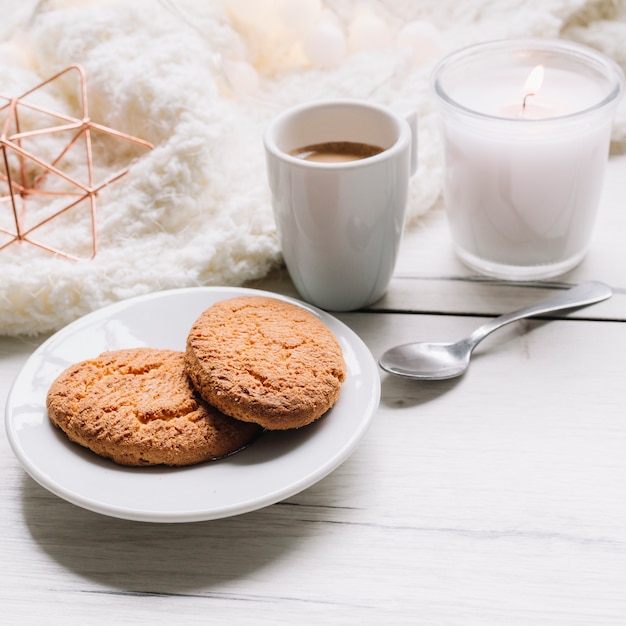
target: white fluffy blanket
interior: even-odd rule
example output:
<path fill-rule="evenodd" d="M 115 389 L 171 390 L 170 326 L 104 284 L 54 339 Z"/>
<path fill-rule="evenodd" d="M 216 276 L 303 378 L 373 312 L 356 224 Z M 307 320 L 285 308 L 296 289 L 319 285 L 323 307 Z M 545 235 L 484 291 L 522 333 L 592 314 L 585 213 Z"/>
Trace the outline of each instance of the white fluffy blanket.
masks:
<path fill-rule="evenodd" d="M 292 37 L 303 24 L 292 15 L 294 32 L 273 33 L 258 18 L 246 20 L 246 9 L 253 11 L 261 0 L 209 0 L 181 3 L 152 0 L 27 2 L 23 0 L 4 0 L 0 5 L 5 20 L 0 30 L 0 93 L 15 97 L 72 63 L 80 63 L 87 72 L 90 113 L 92 120 L 153 142 L 155 149 L 147 152 L 105 141 L 95 164 L 98 181 L 133 161 L 131 172 L 98 195 L 97 224 L 99 251 L 93 260 L 68 261 L 21 242 L 0 250 L 0 334 L 13 335 L 49 332 L 98 307 L 126 297 L 162 289 L 196 285 L 239 284 L 265 275 L 280 259 L 265 174 L 262 129 L 281 107 L 307 99 L 334 96 L 366 98 L 394 106 L 416 105 L 420 114 L 419 170 L 410 186 L 409 227 L 419 228 L 419 217 L 436 203 L 441 189 L 441 153 L 429 85 L 431 67 L 443 54 L 476 41 L 520 36 L 565 37 L 599 48 L 626 67 L 626 6 L 622 0 L 403 0 L 368 2 L 369 9 L 388 29 L 374 45 L 359 46 L 355 39 L 340 60 L 313 64 L 294 52 Z M 89 256 L 89 211 L 77 211 L 49 234 L 57 247 Z M 362 3 L 350 0 L 322 0 L 346 32 Z M 398 34 L 404 24 L 418 20 L 420 25 L 413 57 L 398 49 Z M 46 105 L 64 110 L 75 105 L 75 92 L 63 83 L 46 96 Z M 626 135 L 626 115 L 622 105 L 615 124 L 614 141 L 623 142 Z M 71 171 L 82 166 L 69 160 L 65 165 Z M 290 1 L 262 0 L 283 6 Z"/>

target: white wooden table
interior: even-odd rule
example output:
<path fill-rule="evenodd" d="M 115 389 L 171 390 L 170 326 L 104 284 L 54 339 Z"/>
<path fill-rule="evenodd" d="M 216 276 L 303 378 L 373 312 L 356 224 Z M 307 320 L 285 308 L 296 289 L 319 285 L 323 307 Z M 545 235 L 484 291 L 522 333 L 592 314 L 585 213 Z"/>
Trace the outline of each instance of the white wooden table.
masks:
<path fill-rule="evenodd" d="M 455 381 L 420 383 L 382 375 L 382 400 L 373 425 L 358 449 L 339 469 L 309 489 L 278 504 L 234 518 L 189 524 L 156 524 L 125 521 L 88 512 L 50 494 L 27 476 L 11 451 L 3 430 L 0 436 L 0 623 L 13 625 L 136 624 L 330 624 L 625 625 L 626 616 L 626 156 L 612 158 L 593 248 L 582 265 L 566 276 L 540 285 L 512 285 L 471 275 L 451 254 L 444 215 L 437 210 L 406 236 L 396 275 L 387 296 L 370 311 L 338 315 L 365 340 L 376 358 L 390 345 L 415 339 L 455 339 L 474 328 L 481 319 L 527 303 L 566 285 L 588 279 L 602 279 L 616 289 L 613 299 L 547 323 L 540 320 L 519 322 L 491 336 L 478 348 L 469 373 Z M 0 395 L 3 405 L 11 382 L 40 340 L 2 338 L 0 342 Z M 294 296 L 293 289 L 284 271 L 256 285 Z"/>

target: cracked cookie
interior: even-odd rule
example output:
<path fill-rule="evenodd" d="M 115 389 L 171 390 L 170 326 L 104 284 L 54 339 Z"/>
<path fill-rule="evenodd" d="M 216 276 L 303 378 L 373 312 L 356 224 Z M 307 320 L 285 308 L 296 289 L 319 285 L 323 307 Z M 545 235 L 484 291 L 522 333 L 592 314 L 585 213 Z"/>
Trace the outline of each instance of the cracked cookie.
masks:
<path fill-rule="evenodd" d="M 192 326 L 187 339 L 186 358 L 187 373 L 200 394 L 207 402 L 236 419 L 258 424 L 269 430 L 282 430 L 302 427 L 316 420 L 328 411 L 338 399 L 346 368 L 340 345 L 328 327 L 311 313 L 300 307 L 284 301 L 262 296 L 240 296 L 215 303 L 201 314 Z"/>
<path fill-rule="evenodd" d="M 198 395 L 186 374 L 183 352 L 146 348 L 135 348 L 106 352 L 97 357 L 70 366 L 53 382 L 46 397 L 49 419 L 73 441 L 119 464 L 131 466 L 163 465 L 174 466 L 190 465 L 228 455 L 247 445 L 262 429 L 255 425 L 232 419 L 208 404 Z"/>

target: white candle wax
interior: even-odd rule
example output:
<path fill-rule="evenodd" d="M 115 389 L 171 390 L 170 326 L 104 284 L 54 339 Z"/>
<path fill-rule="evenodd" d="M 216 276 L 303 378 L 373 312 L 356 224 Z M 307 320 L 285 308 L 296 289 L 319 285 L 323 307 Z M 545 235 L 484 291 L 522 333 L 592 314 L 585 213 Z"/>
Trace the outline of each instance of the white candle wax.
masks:
<path fill-rule="evenodd" d="M 602 186 L 609 145 L 611 124 L 610 120 L 601 125 L 583 129 L 575 134 L 558 133 L 558 123 L 552 128 L 544 126 L 536 132 L 523 132 L 516 137 L 490 137 L 480 130 L 449 124 L 444 131 L 447 155 L 444 191 L 450 226 L 460 254 L 487 260 L 494 265 L 529 267 L 547 266 L 565 259 L 577 259 L 586 250 L 591 235 Z"/>
<path fill-rule="evenodd" d="M 608 153 L 614 104 L 622 88 L 623 76 L 607 60 L 604 74 L 579 61 L 581 47 L 573 46 L 576 53 L 575 63 L 569 57 L 572 44 L 530 41 L 526 42 L 501 42 L 470 48 L 468 58 L 461 53 L 452 56 L 459 62 L 446 74 L 446 59 L 436 72 L 435 89 L 442 104 L 442 123 L 446 163 L 444 194 L 448 218 L 457 253 L 468 265 L 482 272 L 503 278 L 524 280 L 555 275 L 569 269 L 581 260 L 589 244 L 601 191 Z M 537 62 L 545 63 L 544 84 L 524 100 L 524 82 Z M 486 48 L 493 55 L 468 62 L 473 50 Z M 511 54 L 510 50 L 521 50 L 523 54 Z"/>

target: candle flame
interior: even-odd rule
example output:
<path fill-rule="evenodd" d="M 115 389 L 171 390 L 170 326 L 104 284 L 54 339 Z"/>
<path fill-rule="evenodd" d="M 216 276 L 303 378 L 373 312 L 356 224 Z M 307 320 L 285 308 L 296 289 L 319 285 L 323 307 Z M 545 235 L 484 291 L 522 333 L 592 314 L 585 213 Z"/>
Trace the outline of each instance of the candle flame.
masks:
<path fill-rule="evenodd" d="M 524 96 L 535 95 L 542 85 L 544 77 L 544 69 L 543 65 L 538 65 L 531 71 L 524 85 Z"/>

